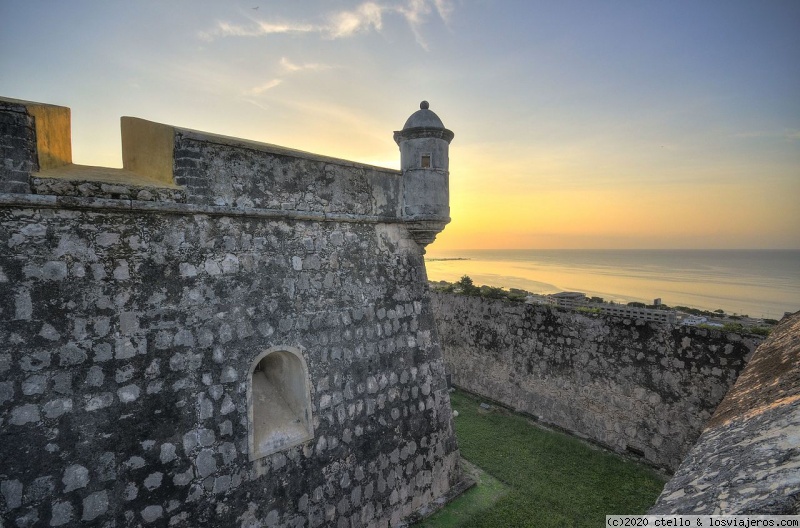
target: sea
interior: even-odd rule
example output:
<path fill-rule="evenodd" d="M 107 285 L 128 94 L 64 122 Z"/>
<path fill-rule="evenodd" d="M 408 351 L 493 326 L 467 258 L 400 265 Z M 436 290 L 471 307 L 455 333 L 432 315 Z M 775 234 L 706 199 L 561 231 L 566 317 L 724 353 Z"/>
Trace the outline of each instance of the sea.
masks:
<path fill-rule="evenodd" d="M 429 280 L 454 282 L 466 274 L 478 285 L 523 289 L 533 293 L 546 294 L 564 291 L 577 291 L 620 303 L 635 301 L 651 304 L 658 298 L 668 306 L 685 306 L 707 310 L 723 309 L 728 314 L 745 315 L 756 318 L 780 319 L 786 313 L 800 311 L 800 250 L 531 250 L 507 249 L 503 250 L 430 250 L 426 256 L 426 266 Z"/>

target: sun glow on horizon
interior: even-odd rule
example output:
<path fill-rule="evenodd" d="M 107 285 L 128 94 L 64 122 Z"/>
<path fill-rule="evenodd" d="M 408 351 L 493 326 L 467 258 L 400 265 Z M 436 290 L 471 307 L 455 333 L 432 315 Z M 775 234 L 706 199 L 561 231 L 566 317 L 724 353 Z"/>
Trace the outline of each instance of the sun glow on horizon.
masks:
<path fill-rule="evenodd" d="M 190 13 L 178 4 L 148 1 L 125 5 L 78 0 L 68 3 L 0 2 L 0 47 L 14 52 L 0 54 L 1 95 L 72 107 L 75 163 L 121 167 L 119 117 L 125 115 L 397 170 L 400 156 L 392 137 L 423 98 L 456 135 L 450 150 L 451 223 L 429 248 L 695 248 L 800 248 L 800 98 L 800 3 L 713 2 L 687 5 L 607 2 L 487 4 L 434 0 L 404 0 L 391 4 L 351 0 L 340 2 L 266 2 L 256 11 L 251 4 L 200 1 Z M 22 46 L 33 33 L 40 37 Z"/>

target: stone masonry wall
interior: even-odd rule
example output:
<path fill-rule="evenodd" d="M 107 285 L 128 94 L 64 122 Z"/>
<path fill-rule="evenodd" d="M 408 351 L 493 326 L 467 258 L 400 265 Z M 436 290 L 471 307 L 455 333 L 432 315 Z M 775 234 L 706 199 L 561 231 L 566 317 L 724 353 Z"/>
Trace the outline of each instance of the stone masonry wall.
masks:
<path fill-rule="evenodd" d="M 26 193 L 30 191 L 29 176 L 31 172 L 38 170 L 38 160 L 36 154 L 36 139 L 34 125 L 34 118 L 26 110 L 23 104 L 9 102 L 3 106 L 0 115 L 0 159 L 2 163 L 0 167 L 0 193 Z"/>
<path fill-rule="evenodd" d="M 458 456 L 439 343 L 429 301 L 422 252 L 401 221 L 379 218 L 379 213 L 400 209 L 383 190 L 400 174 L 324 158 L 229 143 L 209 135 L 195 172 L 182 170 L 181 190 L 82 180 L 80 167 L 69 180 L 33 173 L 38 194 L 0 194 L 0 526 L 388 526 L 446 493 L 459 477 Z M 248 387 L 253 359 L 271 347 L 299 348 L 308 367 L 314 439 L 252 462 L 248 458 Z M 251 188 L 272 182 L 263 188 L 263 200 Z M 226 161 L 211 174 L 217 156 Z M 175 153 L 187 149 L 178 138 Z M 235 162 L 235 175 L 223 173 Z M 316 181 L 331 191 L 317 192 Z"/>
<path fill-rule="evenodd" d="M 455 294 L 432 293 L 433 306 L 447 368 L 455 385 L 493 400 L 621 452 L 637 453 L 652 464 L 674 470 L 697 438 L 703 426 L 736 378 L 760 339 L 699 329 L 610 317 L 585 315 L 550 307 L 471 297 Z"/>
<path fill-rule="evenodd" d="M 671 514 L 742 515 L 751 514 L 800 515 L 800 312 L 783 319 L 763 344 L 759 347 L 731 390 L 720 405 L 700 438 L 666 486 L 650 513 Z"/>
<path fill-rule="evenodd" d="M 298 210 L 314 214 L 368 215 L 385 220 L 397 220 L 399 215 L 401 179 L 396 171 L 319 156 L 310 157 L 289 149 L 271 148 L 269 152 L 256 148 L 247 148 L 247 142 L 232 149 L 226 139 L 177 128 L 175 147 L 175 182 L 186 189 L 189 201 L 199 204 L 278 210 Z"/>

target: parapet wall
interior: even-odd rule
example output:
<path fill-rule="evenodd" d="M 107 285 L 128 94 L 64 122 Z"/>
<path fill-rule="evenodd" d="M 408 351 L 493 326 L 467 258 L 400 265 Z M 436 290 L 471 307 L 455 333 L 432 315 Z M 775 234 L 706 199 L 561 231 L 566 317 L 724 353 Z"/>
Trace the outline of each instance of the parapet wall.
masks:
<path fill-rule="evenodd" d="M 671 470 L 675 470 L 759 343 L 761 338 L 600 315 L 592 316 L 545 306 L 533 305 L 454 294 L 432 293 L 433 306 L 447 368 L 455 385 L 498 402 L 618 451 L 638 454 L 650 463 Z"/>
<path fill-rule="evenodd" d="M 704 432 L 667 485 L 650 513 L 677 514 L 738 515 L 753 514 L 800 515 L 800 312 L 784 319 L 773 331 L 769 338 L 759 347 L 731 390 L 719 406 Z"/>
<path fill-rule="evenodd" d="M 186 188 L 188 197 L 193 202 L 209 205 L 264 209 L 297 210 L 321 214 L 355 215 L 371 217 L 384 221 L 396 221 L 400 219 L 401 180 L 399 172 L 280 148 L 230 140 L 223 137 L 176 129 L 174 148 L 175 183 Z"/>
<path fill-rule="evenodd" d="M 402 222 L 402 172 L 275 146 L 185 129 L 129 117 L 121 118 L 123 170 L 71 164 L 69 108 L 0 98 L 0 136 L 3 142 L 4 165 L 0 166 L 0 192 L 57 196 L 108 198 L 193 204 L 197 211 L 226 213 L 226 208 L 234 208 L 240 215 L 256 209 L 262 217 L 267 210 L 274 216 L 306 217 L 310 219 L 353 220 L 379 222 Z M 59 199 L 59 206 L 84 202 Z"/>
<path fill-rule="evenodd" d="M 37 133 L 46 121 L 33 114 L 28 103 L 0 101 L 0 462 L 0 526 L 389 526 L 448 492 L 459 478 L 458 457 L 440 347 L 427 292 L 422 250 L 399 217 L 401 176 L 398 172 L 134 120 L 123 169 L 84 167 L 65 162 L 44 169 Z M 253 426 L 263 416 L 279 416 L 281 428 Z M 283 384 L 268 381 L 284 371 L 293 377 Z"/>

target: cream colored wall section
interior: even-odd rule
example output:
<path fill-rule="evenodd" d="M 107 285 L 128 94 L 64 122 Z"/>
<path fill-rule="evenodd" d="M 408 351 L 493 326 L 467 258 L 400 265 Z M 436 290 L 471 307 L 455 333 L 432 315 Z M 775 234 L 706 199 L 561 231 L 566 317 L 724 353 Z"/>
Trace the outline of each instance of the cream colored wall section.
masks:
<path fill-rule="evenodd" d="M 33 103 L 25 103 L 27 110 L 36 119 L 36 136 L 40 171 L 55 168 L 72 163 L 71 140 L 71 108 L 58 106 Z"/>
<path fill-rule="evenodd" d="M 4 97 L 0 97 L 2 101 L 24 106 L 27 113 L 35 118 L 35 124 L 38 156 L 39 170 L 46 170 L 72 163 L 71 140 L 71 108 Z"/>
<path fill-rule="evenodd" d="M 132 117 L 121 117 L 121 125 L 123 169 L 166 185 L 173 185 L 173 169 L 175 130 L 170 126 Z"/>

